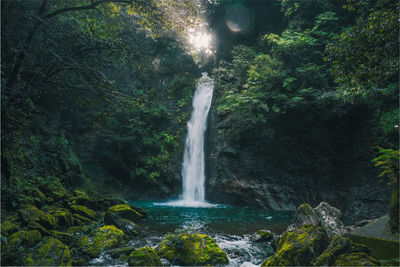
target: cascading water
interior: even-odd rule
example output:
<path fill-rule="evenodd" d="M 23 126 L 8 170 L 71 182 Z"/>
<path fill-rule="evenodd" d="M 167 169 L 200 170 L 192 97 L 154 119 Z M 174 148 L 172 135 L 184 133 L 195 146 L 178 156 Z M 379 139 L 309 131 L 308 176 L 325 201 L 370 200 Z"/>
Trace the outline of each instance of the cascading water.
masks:
<path fill-rule="evenodd" d="M 207 118 L 211 104 L 214 86 L 213 80 L 208 77 L 207 73 L 202 73 L 202 77 L 197 84 L 193 100 L 193 110 L 191 118 L 187 124 L 187 135 L 185 145 L 182 170 L 183 188 L 183 195 L 182 202 L 188 205 L 194 205 L 205 202 L 205 173 L 204 138 L 207 125 Z"/>
<path fill-rule="evenodd" d="M 184 152 L 182 168 L 182 198 L 178 200 L 172 201 L 165 203 L 158 203 L 158 205 L 183 206 L 192 207 L 200 207 L 215 206 L 205 201 L 205 167 L 204 138 L 207 125 L 207 119 L 211 104 L 213 94 L 214 84 L 213 80 L 206 73 L 202 73 L 202 77 L 197 83 L 193 99 L 193 110 L 191 118 L 187 123 L 187 136 L 186 136 Z"/>

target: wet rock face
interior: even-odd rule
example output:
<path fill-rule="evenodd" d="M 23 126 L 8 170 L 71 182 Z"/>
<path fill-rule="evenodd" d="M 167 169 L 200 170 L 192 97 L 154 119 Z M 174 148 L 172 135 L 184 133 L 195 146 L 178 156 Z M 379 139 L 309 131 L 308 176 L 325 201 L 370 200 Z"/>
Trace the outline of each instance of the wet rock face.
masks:
<path fill-rule="evenodd" d="M 376 172 L 370 164 L 371 155 L 367 155 L 366 150 L 370 147 L 360 135 L 356 145 L 348 140 L 350 145 L 339 145 L 331 141 L 341 139 L 345 136 L 352 136 L 356 135 L 350 128 L 338 130 L 338 126 L 317 117 L 313 123 L 317 122 L 322 125 L 313 125 L 313 132 L 308 128 L 304 128 L 303 119 L 295 114 L 280 115 L 285 117 L 270 119 L 266 125 L 260 125 L 256 128 L 247 129 L 245 122 L 240 126 L 234 124 L 234 114 L 219 116 L 217 110 L 218 84 L 215 89 L 215 99 L 210 113 L 206 139 L 206 198 L 212 202 L 248 206 L 255 206 L 267 209 L 295 211 L 297 206 L 303 203 L 310 203 L 313 207 L 324 201 L 330 203 L 341 210 L 346 217 L 353 216 L 358 220 L 380 216 L 387 212 L 387 203 L 390 193 L 390 187 L 379 182 L 376 176 Z M 360 158 L 356 163 L 354 158 Z M 317 139 L 313 138 L 318 135 Z"/>

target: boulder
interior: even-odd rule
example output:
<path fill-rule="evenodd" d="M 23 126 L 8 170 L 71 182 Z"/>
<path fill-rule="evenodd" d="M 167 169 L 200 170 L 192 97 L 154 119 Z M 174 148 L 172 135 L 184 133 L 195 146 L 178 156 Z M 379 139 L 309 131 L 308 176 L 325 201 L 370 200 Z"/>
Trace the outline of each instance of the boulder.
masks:
<path fill-rule="evenodd" d="M 31 230 L 33 231 L 19 231 L 14 233 L 9 237 L 8 242 L 8 249 L 18 249 L 21 247 L 31 247 L 33 246 L 41 240 L 41 236 L 40 232 L 36 230 Z"/>
<path fill-rule="evenodd" d="M 260 230 L 256 232 L 258 233 L 256 234 L 260 237 L 255 241 L 258 242 L 262 242 L 271 241 L 269 240 L 273 239 L 273 235 L 271 231 L 269 230 Z"/>
<path fill-rule="evenodd" d="M 143 210 L 138 208 L 136 208 L 128 204 L 117 204 L 119 205 L 115 205 L 108 208 L 107 212 L 113 215 L 115 215 L 123 218 L 127 220 L 135 222 L 139 220 L 147 217 L 147 213 Z"/>
<path fill-rule="evenodd" d="M 165 258 L 174 264 L 181 265 L 206 265 L 227 264 L 229 261 L 226 254 L 211 237 L 203 234 L 181 234 L 177 235 L 170 235 L 156 248 L 156 252 L 162 257 Z"/>
<path fill-rule="evenodd" d="M 85 206 L 81 205 L 71 205 L 71 210 L 75 213 L 90 219 L 94 220 L 96 218 L 97 214 L 94 210 L 90 209 Z"/>
<path fill-rule="evenodd" d="M 267 258 L 262 264 L 262 266 L 287 266 L 294 265 L 301 266 L 310 265 L 311 261 L 321 254 L 329 244 L 329 240 L 325 229 L 319 226 L 311 225 L 305 225 L 293 231 L 286 231 L 280 238 L 275 255 Z"/>
<path fill-rule="evenodd" d="M 308 203 L 303 203 L 305 204 L 300 205 L 297 209 L 291 223 L 288 227 L 288 231 L 292 231 L 296 229 L 301 227 L 306 224 L 314 225 L 318 225 L 320 224 L 320 220 L 318 216 L 314 210 Z"/>
<path fill-rule="evenodd" d="M 348 233 L 348 229 L 347 228 L 343 223 L 340 218 L 341 218 L 342 214 L 339 209 L 336 208 L 331 206 L 327 203 L 326 202 L 322 202 L 314 209 L 320 221 L 320 225 L 326 230 L 329 236 L 338 235 L 344 235 Z"/>
<path fill-rule="evenodd" d="M 20 266 L 26 265 L 25 261 L 26 255 L 29 249 L 38 243 L 42 238 L 40 232 L 36 230 L 30 231 L 19 231 L 14 233 L 6 240 L 2 238 L 1 257 L 1 265 L 6 266 L 10 265 L 15 266 L 19 265 Z"/>
<path fill-rule="evenodd" d="M 107 225 L 93 231 L 89 236 L 84 236 L 79 239 L 77 243 L 78 248 L 87 255 L 92 256 L 97 256 L 102 250 L 107 249 L 114 248 L 125 243 L 125 236 L 122 230 L 119 229 L 112 225 Z"/>
<path fill-rule="evenodd" d="M 8 220 L 4 220 L 1 225 L 1 235 L 6 236 L 8 236 L 14 233 L 15 232 L 19 231 L 21 227 L 20 226 L 18 223 Z"/>
<path fill-rule="evenodd" d="M 37 222 L 44 226 L 44 227 L 53 228 L 56 223 L 56 218 L 52 215 L 51 214 L 39 209 L 33 205 L 29 205 L 24 208 L 18 210 L 18 212 L 20 216 L 25 223 L 33 222 Z"/>
<path fill-rule="evenodd" d="M 337 259 L 334 264 L 334 266 L 379 266 L 380 264 L 377 260 L 368 254 L 364 252 L 355 252 L 357 253 L 344 254 L 340 255 Z"/>
<path fill-rule="evenodd" d="M 48 238 L 41 244 L 36 248 L 34 252 L 29 254 L 25 260 L 25 264 L 30 266 L 34 265 L 35 266 L 71 266 L 71 257 L 69 247 L 63 243 L 59 240 L 54 238 Z"/>
<path fill-rule="evenodd" d="M 124 231 L 125 234 L 130 235 L 136 235 L 138 234 L 137 230 L 138 226 L 133 222 L 129 220 L 122 218 L 118 213 L 114 212 L 107 211 L 104 216 L 104 220 L 105 224 L 112 225 L 113 225 L 120 229 Z"/>
<path fill-rule="evenodd" d="M 72 226 L 73 222 L 73 217 L 71 213 L 68 209 L 63 208 L 54 206 L 47 211 L 57 219 L 57 226 L 61 228 L 67 228 Z"/>
<path fill-rule="evenodd" d="M 322 226 L 326 231 L 329 237 L 336 235 L 344 235 L 348 233 L 348 228 L 344 225 L 340 219 L 342 215 L 339 209 L 331 206 L 325 202 L 321 202 L 317 207 L 313 209 L 310 205 L 306 203 L 301 205 L 298 207 L 290 225 L 288 227 L 288 232 L 301 227 L 306 224 Z"/>
<path fill-rule="evenodd" d="M 162 262 L 161 262 L 160 258 L 153 248 L 149 247 L 144 247 L 132 252 L 129 256 L 128 261 L 129 266 L 162 266 Z"/>
<path fill-rule="evenodd" d="M 320 256 L 319 256 L 313 261 L 313 265 L 318 266 L 329 266 L 333 265 L 338 257 L 342 254 L 350 253 L 355 252 L 362 252 L 369 253 L 368 247 L 354 243 L 348 238 L 341 236 L 333 236 L 329 245 Z"/>

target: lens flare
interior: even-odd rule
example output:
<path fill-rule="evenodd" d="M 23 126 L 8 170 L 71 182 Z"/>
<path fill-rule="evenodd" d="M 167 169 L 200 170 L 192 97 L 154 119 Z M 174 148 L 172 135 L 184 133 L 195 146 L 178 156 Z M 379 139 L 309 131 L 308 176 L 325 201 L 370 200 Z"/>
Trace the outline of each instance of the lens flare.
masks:
<path fill-rule="evenodd" d="M 251 18 L 249 10 L 244 6 L 240 4 L 235 4 L 226 9 L 225 20 L 226 24 L 231 31 L 234 32 L 243 32 L 249 29 L 251 25 Z"/>

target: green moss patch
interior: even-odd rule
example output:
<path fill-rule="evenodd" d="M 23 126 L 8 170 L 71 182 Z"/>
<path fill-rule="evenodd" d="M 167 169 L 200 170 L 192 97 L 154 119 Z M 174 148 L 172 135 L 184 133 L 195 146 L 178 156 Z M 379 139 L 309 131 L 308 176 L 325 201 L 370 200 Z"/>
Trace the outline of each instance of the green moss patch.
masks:
<path fill-rule="evenodd" d="M 156 249 L 157 253 L 162 257 L 168 259 L 171 263 L 181 265 L 200 265 L 227 264 L 229 261 L 227 256 L 212 238 L 203 234 L 181 234 L 179 235 L 171 235 L 160 244 Z"/>
<path fill-rule="evenodd" d="M 45 266 L 71 266 L 71 257 L 69 248 L 59 240 L 54 238 L 49 238 L 42 244 L 32 253 L 26 258 L 26 265 Z"/>
<path fill-rule="evenodd" d="M 159 256 L 158 255 L 155 251 L 155 250 L 150 247 L 144 247 L 132 252 L 129 256 L 128 261 L 129 266 L 160 266 L 163 264 L 162 263 Z"/>
<path fill-rule="evenodd" d="M 303 265 L 310 265 L 311 261 L 322 253 L 328 245 L 328 237 L 326 231 L 322 227 L 311 225 L 304 225 L 304 226 L 293 231 L 287 231 L 280 237 L 277 249 L 275 255 L 268 258 L 263 262 L 262 266 Z"/>

